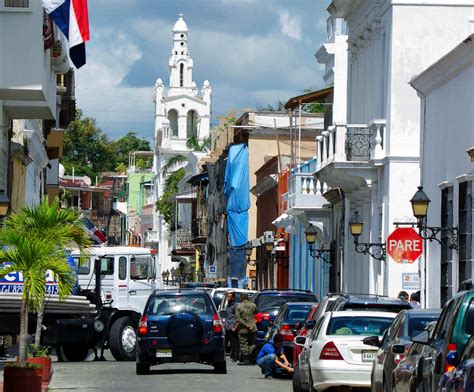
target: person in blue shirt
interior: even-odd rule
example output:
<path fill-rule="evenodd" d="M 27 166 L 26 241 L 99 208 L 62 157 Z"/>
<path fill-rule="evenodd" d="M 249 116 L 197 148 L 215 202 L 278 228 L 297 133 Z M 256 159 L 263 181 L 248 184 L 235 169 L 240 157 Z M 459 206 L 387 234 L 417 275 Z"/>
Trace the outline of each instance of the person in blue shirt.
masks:
<path fill-rule="evenodd" d="M 257 364 L 261 369 L 266 378 L 272 378 L 276 366 L 280 367 L 284 369 L 289 373 L 293 373 L 294 369 L 290 365 L 286 357 L 282 346 L 283 338 L 281 334 L 277 333 L 274 337 L 272 342 L 267 342 L 262 348 L 259 353 L 257 357 Z"/>

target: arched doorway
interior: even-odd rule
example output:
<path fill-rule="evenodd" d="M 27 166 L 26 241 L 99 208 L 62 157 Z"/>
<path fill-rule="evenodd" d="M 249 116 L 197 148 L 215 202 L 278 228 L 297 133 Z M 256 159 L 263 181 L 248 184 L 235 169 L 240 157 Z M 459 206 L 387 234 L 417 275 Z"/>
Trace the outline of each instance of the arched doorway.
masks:
<path fill-rule="evenodd" d="M 187 114 L 187 138 L 198 135 L 198 125 L 199 119 L 198 114 L 195 110 L 190 110 Z"/>
<path fill-rule="evenodd" d="M 178 138 L 178 114 L 176 110 L 173 109 L 168 111 L 168 119 L 170 123 L 170 137 L 173 138 Z"/>

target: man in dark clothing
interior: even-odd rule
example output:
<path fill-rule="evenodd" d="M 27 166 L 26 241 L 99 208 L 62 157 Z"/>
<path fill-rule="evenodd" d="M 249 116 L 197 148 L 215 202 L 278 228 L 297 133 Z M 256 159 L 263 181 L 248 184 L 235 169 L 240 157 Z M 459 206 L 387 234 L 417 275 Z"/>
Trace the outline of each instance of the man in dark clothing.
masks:
<path fill-rule="evenodd" d="M 226 293 L 227 299 L 227 306 L 226 311 L 227 313 L 225 321 L 226 339 L 226 347 L 228 342 L 230 345 L 230 358 L 235 362 L 239 360 L 239 344 L 237 332 L 234 328 L 236 323 L 235 313 L 237 305 L 235 298 L 235 291 L 229 291 Z"/>
<path fill-rule="evenodd" d="M 280 367 L 286 370 L 290 374 L 294 372 L 294 370 L 289 363 L 286 357 L 282 346 L 283 338 L 281 334 L 277 333 L 274 337 L 272 342 L 267 342 L 262 348 L 259 353 L 257 357 L 257 364 L 261 369 L 262 372 L 265 376 L 265 378 L 272 378 L 276 366 Z"/>
<path fill-rule="evenodd" d="M 241 293 L 241 302 L 236 309 L 236 326 L 234 327 L 238 332 L 239 342 L 242 360 L 238 362 L 238 365 L 250 365 L 250 357 L 255 347 L 256 332 L 257 330 L 256 324 L 254 316 L 258 313 L 257 307 L 254 303 L 250 302 L 246 293 Z"/>

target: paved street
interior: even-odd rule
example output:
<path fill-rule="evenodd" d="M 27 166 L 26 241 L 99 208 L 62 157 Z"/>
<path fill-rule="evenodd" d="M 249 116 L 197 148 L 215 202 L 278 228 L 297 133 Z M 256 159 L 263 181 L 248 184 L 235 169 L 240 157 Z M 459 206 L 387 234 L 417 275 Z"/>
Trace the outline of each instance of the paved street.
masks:
<path fill-rule="evenodd" d="M 51 386 L 53 391 L 152 391 L 156 391 L 158 387 L 162 390 L 185 392 L 198 391 L 215 391 L 222 390 L 227 392 L 238 391 L 270 391 L 275 392 L 292 390 L 291 380 L 283 380 L 277 379 L 265 380 L 256 366 L 240 367 L 228 361 L 228 375 L 218 375 L 214 374 L 211 367 L 197 364 L 172 364 L 159 366 L 152 368 L 151 374 L 146 376 L 136 376 L 135 371 L 135 362 L 117 362 L 112 359 L 106 362 L 60 363 L 54 363 L 54 374 Z"/>

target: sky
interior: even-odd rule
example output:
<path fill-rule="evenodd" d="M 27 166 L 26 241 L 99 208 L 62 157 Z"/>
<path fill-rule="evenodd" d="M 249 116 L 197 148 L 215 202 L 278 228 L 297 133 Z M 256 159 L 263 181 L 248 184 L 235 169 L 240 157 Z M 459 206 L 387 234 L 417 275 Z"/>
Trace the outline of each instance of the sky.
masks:
<path fill-rule="evenodd" d="M 229 110 L 252 108 L 263 106 L 301 94 L 304 89 L 316 89 L 323 86 L 323 67 L 317 63 L 314 55 L 326 38 L 327 0 L 117 0 L 90 0 L 88 4 L 91 39 L 87 44 L 87 64 L 76 72 L 76 92 L 77 106 L 87 116 L 95 118 L 99 127 L 112 139 L 118 138 L 133 130 L 140 136 L 152 140 L 154 124 L 153 88 L 157 78 L 161 78 L 166 85 L 170 84 L 168 62 L 172 46 L 172 27 L 182 12 L 189 29 L 188 47 L 194 63 L 193 78 L 199 89 L 207 78 L 211 83 L 213 125 L 217 123 L 216 116 L 227 114 Z"/>

